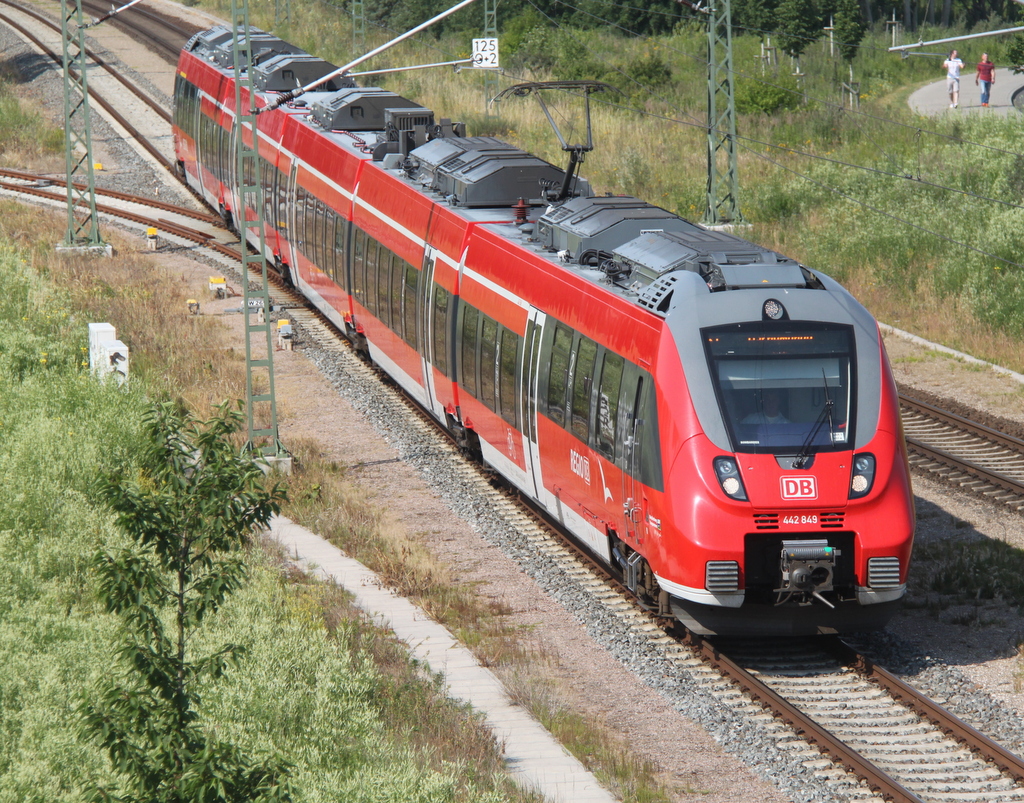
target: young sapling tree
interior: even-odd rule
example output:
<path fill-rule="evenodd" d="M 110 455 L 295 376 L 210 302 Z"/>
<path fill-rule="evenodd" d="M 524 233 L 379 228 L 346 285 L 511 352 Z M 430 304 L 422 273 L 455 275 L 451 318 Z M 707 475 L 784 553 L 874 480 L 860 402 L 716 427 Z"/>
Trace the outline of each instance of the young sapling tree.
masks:
<path fill-rule="evenodd" d="M 137 476 L 117 472 L 99 482 L 99 497 L 116 513 L 117 521 L 134 543 L 119 553 L 103 551 L 96 556 L 100 598 L 107 610 L 122 617 L 125 641 L 119 652 L 126 671 L 103 682 L 96 700 L 81 704 L 83 732 L 106 750 L 121 781 L 119 789 L 94 788 L 88 793 L 91 800 L 133 803 L 285 803 L 293 797 L 288 765 L 276 756 L 258 762 L 233 745 L 219 740 L 198 723 L 198 681 L 219 678 L 245 652 L 240 645 L 227 644 L 208 654 L 196 655 L 190 644 L 201 626 L 247 579 L 241 551 L 250 537 L 278 511 L 285 494 L 277 483 L 267 491 L 260 468 L 233 443 L 232 436 L 242 425 L 243 415 L 225 403 L 209 421 L 200 421 L 170 402 L 152 406 L 145 420 L 147 438 Z"/>

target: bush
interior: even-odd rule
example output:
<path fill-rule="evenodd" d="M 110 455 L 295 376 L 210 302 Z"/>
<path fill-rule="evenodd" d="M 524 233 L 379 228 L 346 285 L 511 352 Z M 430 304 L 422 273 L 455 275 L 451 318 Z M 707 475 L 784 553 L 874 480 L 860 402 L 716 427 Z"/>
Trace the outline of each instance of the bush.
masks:
<path fill-rule="evenodd" d="M 797 87 L 792 79 L 780 78 L 771 79 L 771 83 L 750 78 L 741 77 L 737 80 L 735 88 L 736 111 L 742 114 L 760 114 L 771 115 L 786 110 L 794 110 L 800 106 L 800 97 L 796 92 Z"/>

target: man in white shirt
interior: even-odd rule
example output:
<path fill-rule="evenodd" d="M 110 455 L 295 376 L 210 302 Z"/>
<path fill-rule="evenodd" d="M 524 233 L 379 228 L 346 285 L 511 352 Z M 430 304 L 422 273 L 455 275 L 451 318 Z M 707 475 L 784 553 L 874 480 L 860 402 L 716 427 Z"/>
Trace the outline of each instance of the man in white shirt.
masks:
<path fill-rule="evenodd" d="M 953 49 L 947 58 L 943 63 L 943 67 L 947 70 L 947 89 L 950 99 L 950 108 L 954 109 L 958 107 L 958 100 L 960 84 L 960 73 L 964 63 L 959 57 L 956 49 Z"/>

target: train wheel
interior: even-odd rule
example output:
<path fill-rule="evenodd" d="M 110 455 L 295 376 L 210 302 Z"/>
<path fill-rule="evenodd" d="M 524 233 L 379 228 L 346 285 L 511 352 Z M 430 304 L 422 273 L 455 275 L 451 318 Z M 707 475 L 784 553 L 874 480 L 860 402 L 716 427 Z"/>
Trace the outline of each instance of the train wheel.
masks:
<path fill-rule="evenodd" d="M 285 285 L 290 288 L 294 288 L 295 286 L 290 269 L 287 263 L 283 262 L 280 260 L 275 260 L 275 267 Z"/>
<path fill-rule="evenodd" d="M 220 204 L 219 209 L 219 213 L 228 231 L 237 235 L 238 233 L 234 223 L 233 216 L 230 210 L 226 209 L 223 204 Z"/>

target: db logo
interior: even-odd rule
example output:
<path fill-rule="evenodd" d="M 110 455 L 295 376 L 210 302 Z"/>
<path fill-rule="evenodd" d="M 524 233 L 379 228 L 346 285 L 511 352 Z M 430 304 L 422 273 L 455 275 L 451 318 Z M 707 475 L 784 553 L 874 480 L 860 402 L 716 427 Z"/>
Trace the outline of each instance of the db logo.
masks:
<path fill-rule="evenodd" d="M 817 491 L 816 478 L 813 476 L 803 476 L 799 477 L 781 477 L 781 495 L 783 499 L 816 499 L 818 494 Z"/>

